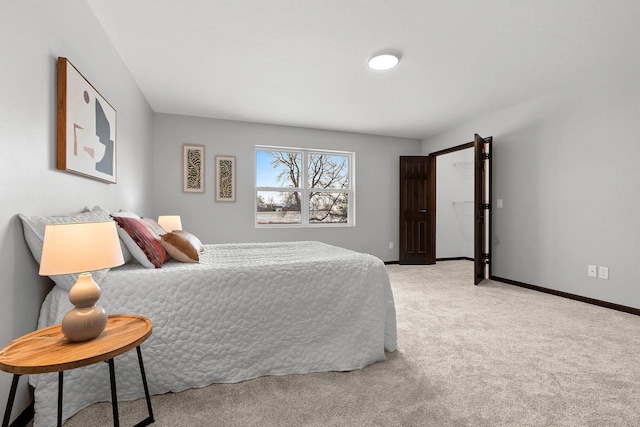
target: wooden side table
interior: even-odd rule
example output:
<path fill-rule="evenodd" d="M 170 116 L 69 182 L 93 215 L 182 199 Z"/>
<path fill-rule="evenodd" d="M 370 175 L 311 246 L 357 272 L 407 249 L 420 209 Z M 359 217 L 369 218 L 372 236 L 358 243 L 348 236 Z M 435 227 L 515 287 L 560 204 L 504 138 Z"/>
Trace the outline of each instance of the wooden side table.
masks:
<path fill-rule="evenodd" d="M 14 374 L 10 393 L 2 426 L 8 426 L 19 378 L 22 374 L 37 374 L 55 372 L 59 372 L 58 395 L 58 412 L 57 425 L 62 426 L 63 371 L 89 365 L 106 360 L 109 365 L 114 426 L 119 426 L 115 372 L 113 358 L 136 347 L 149 416 L 135 426 L 145 426 L 154 422 L 150 397 L 145 374 L 140 346 L 152 333 L 152 322 L 143 316 L 131 315 L 110 315 L 105 329 L 100 336 L 92 340 L 83 342 L 69 342 L 63 336 L 60 324 L 38 330 L 18 338 L 0 349 L 0 370 Z"/>

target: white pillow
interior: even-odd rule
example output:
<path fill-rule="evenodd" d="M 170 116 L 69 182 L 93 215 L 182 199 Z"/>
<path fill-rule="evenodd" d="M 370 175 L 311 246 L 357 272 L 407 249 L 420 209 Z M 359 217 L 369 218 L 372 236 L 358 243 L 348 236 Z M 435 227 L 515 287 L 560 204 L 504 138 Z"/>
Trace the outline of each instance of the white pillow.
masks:
<path fill-rule="evenodd" d="M 88 222 L 97 221 L 106 221 L 111 220 L 110 213 L 97 205 L 92 210 L 74 214 L 54 216 L 30 216 L 22 214 L 17 214 L 22 222 L 25 239 L 35 260 L 40 264 L 41 259 L 45 228 L 47 224 Z M 70 290 L 77 280 L 78 274 L 53 275 L 49 277 L 59 286 L 68 291 Z M 100 284 L 110 269 L 103 269 L 92 272 L 93 279 Z"/>
<path fill-rule="evenodd" d="M 135 258 L 129 249 L 126 243 L 119 232 L 120 242 L 122 251 L 125 264 L 126 264 L 134 260 Z M 117 216 L 120 217 L 127 217 L 139 219 L 141 218 L 138 215 L 130 211 L 121 210 L 118 212 L 110 214 L 113 217 Z"/>
<path fill-rule="evenodd" d="M 134 259 L 147 268 L 156 268 L 148 259 L 142 250 L 122 227 L 118 226 L 117 231 L 120 238 L 124 243 Z"/>
<path fill-rule="evenodd" d="M 167 233 L 156 221 L 150 218 L 142 217 L 141 220 L 142 222 L 147 228 L 155 237 L 160 238 L 163 234 Z"/>

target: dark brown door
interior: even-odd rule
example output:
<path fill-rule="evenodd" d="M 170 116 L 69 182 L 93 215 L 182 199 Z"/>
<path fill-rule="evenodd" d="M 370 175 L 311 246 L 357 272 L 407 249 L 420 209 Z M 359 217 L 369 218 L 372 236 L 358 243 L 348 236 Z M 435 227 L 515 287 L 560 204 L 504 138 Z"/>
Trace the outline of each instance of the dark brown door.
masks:
<path fill-rule="evenodd" d="M 492 138 L 483 138 L 476 134 L 474 135 L 474 154 L 475 158 L 474 165 L 475 169 L 474 184 L 474 214 L 475 218 L 474 231 L 474 283 L 477 285 L 485 279 L 490 277 L 491 219 L 490 203 L 491 199 L 491 146 Z"/>
<path fill-rule="evenodd" d="M 435 264 L 435 156 L 400 156 L 400 231 L 399 260 L 400 264 Z"/>

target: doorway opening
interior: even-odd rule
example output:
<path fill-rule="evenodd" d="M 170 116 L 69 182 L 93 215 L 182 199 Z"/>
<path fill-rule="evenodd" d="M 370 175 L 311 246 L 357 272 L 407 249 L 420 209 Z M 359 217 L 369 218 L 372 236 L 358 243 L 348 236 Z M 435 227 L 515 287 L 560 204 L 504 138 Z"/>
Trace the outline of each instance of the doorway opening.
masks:
<path fill-rule="evenodd" d="M 427 156 L 400 157 L 400 264 L 434 264 L 437 260 L 454 259 L 472 259 L 474 263 L 474 281 L 476 285 L 491 276 L 491 153 L 492 137 L 484 138 L 476 134 L 472 142 L 431 153 Z M 447 170 L 447 160 L 450 167 L 454 168 L 453 175 L 462 178 L 460 191 L 446 200 L 446 194 L 437 201 L 438 167 L 452 174 L 452 170 Z M 451 225 L 457 223 L 456 234 L 461 238 L 457 249 L 462 255 L 449 256 L 445 255 L 452 249 L 445 247 L 439 253 L 436 241 L 437 228 L 443 229 L 447 222 Z M 451 183 L 445 182 L 440 191 L 446 193 L 445 187 Z M 472 230 L 472 257 L 469 241 Z M 464 181 L 471 184 L 471 189 L 464 185 Z M 442 227 L 438 227 L 439 220 L 443 222 Z M 438 165 L 439 157 L 443 161 Z M 439 216 L 436 209 L 441 210 Z"/>
<path fill-rule="evenodd" d="M 461 260 L 473 261 L 474 253 L 474 158 L 473 146 L 438 155 L 435 160 L 436 172 L 436 261 Z"/>
<path fill-rule="evenodd" d="M 460 169 L 466 169 L 473 177 L 466 182 L 471 183 L 472 194 L 466 185 L 461 184 L 460 194 L 464 197 L 472 196 L 471 200 L 455 200 L 451 202 L 459 202 L 460 211 L 465 231 L 469 231 L 470 224 L 473 228 L 473 245 L 474 283 L 477 285 L 486 279 L 491 277 L 491 207 L 492 175 L 491 171 L 492 155 L 492 137 L 484 138 L 475 133 L 474 141 L 428 154 L 435 159 L 436 170 L 433 175 L 436 182 L 433 187 L 436 192 L 436 203 L 439 202 L 437 194 L 438 186 L 438 161 L 440 157 L 449 155 L 448 160 L 455 158 L 461 159 Z M 466 239 L 464 249 L 468 252 L 468 241 Z M 436 227 L 439 227 L 439 219 L 436 214 Z M 436 255 L 438 250 L 437 242 L 434 242 Z M 443 260 L 448 257 L 436 257 L 436 261 L 439 259 Z M 457 259 L 468 259 L 464 255 Z M 442 165 L 447 164 L 443 160 Z M 443 211 L 445 207 L 441 207 Z"/>

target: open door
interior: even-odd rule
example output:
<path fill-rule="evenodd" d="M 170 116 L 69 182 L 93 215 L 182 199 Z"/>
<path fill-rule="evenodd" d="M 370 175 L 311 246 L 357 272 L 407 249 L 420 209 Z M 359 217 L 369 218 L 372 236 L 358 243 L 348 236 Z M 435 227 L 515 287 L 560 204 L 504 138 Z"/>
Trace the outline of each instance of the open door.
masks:
<path fill-rule="evenodd" d="M 435 264 L 435 241 L 436 237 L 435 208 L 435 156 L 400 156 L 400 203 L 399 264 Z"/>
<path fill-rule="evenodd" d="M 492 138 L 483 138 L 475 133 L 474 140 L 474 214 L 475 219 L 474 230 L 474 284 L 477 285 L 482 282 L 485 278 L 489 278 L 491 274 L 491 259 L 490 255 L 491 245 L 491 148 Z"/>

